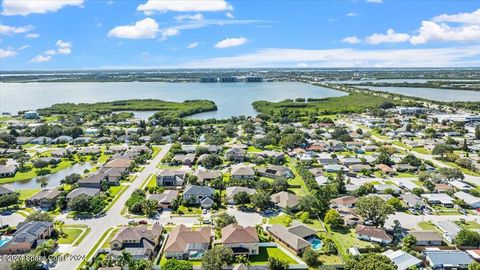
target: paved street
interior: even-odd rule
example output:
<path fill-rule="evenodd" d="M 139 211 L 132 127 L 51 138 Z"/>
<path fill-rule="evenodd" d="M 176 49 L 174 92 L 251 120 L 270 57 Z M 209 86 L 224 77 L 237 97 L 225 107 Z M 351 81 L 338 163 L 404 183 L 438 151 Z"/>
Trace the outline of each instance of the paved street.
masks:
<path fill-rule="evenodd" d="M 156 166 L 168 152 L 171 146 L 172 145 L 165 145 L 154 159 L 145 165 L 145 167 L 138 175 L 128 188 L 108 211 L 105 216 L 96 219 L 76 220 L 64 217 L 60 218 L 67 224 L 85 224 L 91 228 L 91 232 L 87 235 L 79 245 L 70 249 L 69 252 L 74 255 L 87 255 L 93 246 L 110 227 L 128 223 L 128 219 L 122 216 L 121 212 L 124 207 L 126 200 L 130 197 L 134 190 L 139 188 L 148 178 L 152 173 L 157 173 L 159 169 Z M 80 265 L 81 261 L 63 261 L 65 262 L 60 262 L 54 267 L 51 269 L 75 269 Z"/>
<path fill-rule="evenodd" d="M 413 215 L 402 212 L 397 212 L 393 215 L 390 215 L 387 220 L 385 225 L 390 227 L 394 225 L 394 220 L 398 220 L 403 228 L 410 229 L 414 228 L 421 229 L 416 226 L 420 222 L 426 221 L 430 221 L 434 223 L 437 221 L 445 220 L 456 221 L 460 220 L 462 218 L 466 220 L 470 220 L 479 221 L 479 217 L 475 215 L 417 215 Z"/>

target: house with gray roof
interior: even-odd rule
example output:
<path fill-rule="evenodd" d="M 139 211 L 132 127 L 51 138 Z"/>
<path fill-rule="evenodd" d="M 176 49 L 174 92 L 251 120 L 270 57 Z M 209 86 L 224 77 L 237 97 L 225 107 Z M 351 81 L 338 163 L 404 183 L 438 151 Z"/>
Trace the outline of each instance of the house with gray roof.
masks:
<path fill-rule="evenodd" d="M 0 178 L 11 177 L 15 176 L 16 173 L 18 169 L 17 166 L 11 164 L 9 165 L 0 165 Z"/>
<path fill-rule="evenodd" d="M 282 178 L 291 178 L 294 176 L 293 173 L 289 167 L 280 165 L 272 165 L 270 164 L 266 166 L 268 167 L 260 167 L 256 169 L 257 173 L 261 176 L 262 176 L 275 179 Z"/>
<path fill-rule="evenodd" d="M 149 194 L 148 197 L 149 200 L 154 200 L 158 202 L 158 208 L 163 208 L 161 209 L 169 208 L 171 207 L 174 200 L 178 198 L 179 194 L 179 191 L 175 190 L 166 190 L 159 194 Z"/>
<path fill-rule="evenodd" d="M 18 224 L 17 229 L 10 240 L 0 247 L 0 254 L 20 254 L 29 252 L 37 246 L 37 243 L 43 239 L 46 239 L 50 237 L 54 231 L 53 222 L 37 221 L 31 221 L 29 222 L 22 222 Z"/>
<path fill-rule="evenodd" d="M 470 207 L 475 209 L 480 208 L 480 198 L 472 195 L 468 193 L 461 191 L 454 193 L 454 196 L 459 199 L 464 201 Z"/>
<path fill-rule="evenodd" d="M 183 199 L 191 203 L 192 204 L 202 205 L 202 201 L 206 204 L 210 204 L 210 201 L 205 199 L 208 198 L 212 199 L 215 191 L 213 188 L 205 186 L 192 185 L 188 185 L 185 189 L 183 195 Z"/>
<path fill-rule="evenodd" d="M 453 222 L 452 221 L 444 220 L 439 220 L 441 221 L 437 221 L 434 223 L 439 229 L 441 231 L 444 238 L 451 243 L 453 243 L 457 235 L 461 230 L 461 228 Z"/>
<path fill-rule="evenodd" d="M 412 208 L 420 210 L 427 208 L 428 208 L 427 204 L 424 204 L 426 203 L 422 201 L 420 197 L 414 194 L 410 193 L 407 193 L 405 194 L 400 195 L 400 196 L 404 202 L 405 201 L 410 208 Z"/>
<path fill-rule="evenodd" d="M 303 238 L 290 231 L 287 227 L 280 225 L 275 224 L 267 228 L 267 232 L 274 238 L 278 241 L 285 245 L 297 254 L 302 254 L 305 250 L 307 248 L 311 246 L 310 242 Z"/>
<path fill-rule="evenodd" d="M 148 260 L 156 256 L 157 247 L 158 247 L 161 241 L 162 227 L 157 221 L 150 229 L 145 225 L 134 227 L 124 226 L 119 229 L 110 242 L 111 254 L 115 259 L 122 254 L 122 250 L 132 255 L 134 260 Z"/>
<path fill-rule="evenodd" d="M 230 204 L 234 204 L 234 202 L 233 197 L 237 194 L 241 192 L 245 192 L 250 195 L 255 194 L 256 192 L 256 190 L 252 188 L 237 186 L 226 187 L 226 194 L 227 202 Z"/>
<path fill-rule="evenodd" d="M 59 190 L 55 189 L 44 189 L 25 200 L 25 204 L 28 206 L 35 206 L 39 207 L 43 209 L 50 209 L 54 207 L 55 207 L 56 202 L 61 193 Z"/>
<path fill-rule="evenodd" d="M 159 172 L 156 177 L 156 181 L 158 186 L 182 186 L 184 183 L 186 175 L 186 172 L 182 170 L 169 169 L 165 169 Z"/>
<path fill-rule="evenodd" d="M 397 270 L 406 270 L 410 268 L 410 267 L 419 266 L 422 261 L 406 252 L 402 250 L 388 250 L 380 254 L 385 256 L 391 260 L 397 267 Z"/>
<path fill-rule="evenodd" d="M 100 189 L 98 188 L 90 188 L 80 187 L 71 191 L 66 197 L 67 200 L 69 200 L 77 197 L 81 195 L 84 195 L 89 197 L 98 196 L 100 193 Z"/>
<path fill-rule="evenodd" d="M 410 231 L 407 233 L 415 237 L 417 242 L 415 243 L 419 246 L 441 246 L 443 242 L 443 238 L 442 237 L 437 231 L 430 230 L 412 230 L 414 231 Z"/>
<path fill-rule="evenodd" d="M 241 180 L 248 179 L 252 179 L 255 177 L 255 173 L 253 169 L 253 168 L 250 167 L 242 164 L 238 164 L 240 165 L 232 166 L 231 171 L 231 178 L 234 179 Z"/>
<path fill-rule="evenodd" d="M 435 270 L 438 269 L 467 269 L 469 264 L 470 264 L 474 261 L 466 252 L 458 250 L 427 250 L 423 252 L 424 256 L 430 267 Z"/>

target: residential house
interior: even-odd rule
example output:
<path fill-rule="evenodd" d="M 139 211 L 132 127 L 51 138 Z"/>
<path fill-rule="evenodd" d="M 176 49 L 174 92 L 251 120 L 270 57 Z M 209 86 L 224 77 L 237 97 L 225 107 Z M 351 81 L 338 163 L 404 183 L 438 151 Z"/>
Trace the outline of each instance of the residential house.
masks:
<path fill-rule="evenodd" d="M 389 244 L 393 241 L 393 237 L 388 234 L 387 233 L 384 228 L 378 228 L 374 226 L 372 226 L 358 225 L 355 229 L 355 233 L 357 238 L 362 240 L 379 243 L 382 244 Z"/>
<path fill-rule="evenodd" d="M 176 164 L 180 164 L 184 165 L 189 166 L 193 165 L 196 155 L 192 153 L 193 154 L 177 154 L 172 158 L 171 162 Z"/>
<path fill-rule="evenodd" d="M 330 200 L 330 206 L 333 208 L 354 208 L 355 206 L 356 201 L 357 203 L 358 198 L 353 196 L 344 196 Z"/>
<path fill-rule="evenodd" d="M 15 191 L 12 186 L 6 185 L 0 185 L 0 197 L 3 196 L 13 194 Z"/>
<path fill-rule="evenodd" d="M 255 173 L 253 169 L 251 167 L 241 164 L 233 166 L 232 165 L 231 172 L 231 177 L 232 179 L 241 180 L 248 179 L 252 179 L 255 177 Z"/>
<path fill-rule="evenodd" d="M 216 170 L 197 170 L 194 174 L 197 178 L 197 182 L 201 183 L 205 183 L 206 181 L 210 181 L 216 179 L 223 177 L 222 176 L 221 172 Z"/>
<path fill-rule="evenodd" d="M 457 180 L 453 180 L 455 181 L 451 181 L 447 184 L 449 184 L 454 187 L 455 190 L 462 191 L 466 192 L 472 189 L 476 189 L 475 188 L 467 183 Z"/>
<path fill-rule="evenodd" d="M 255 194 L 256 192 L 256 190 L 252 188 L 237 186 L 226 187 L 226 198 L 228 203 L 230 204 L 234 204 L 234 201 L 233 197 L 237 194 L 241 192 L 245 192 L 250 195 Z"/>
<path fill-rule="evenodd" d="M 410 231 L 407 233 L 415 237 L 416 241 L 416 245 L 421 246 L 441 246 L 443 242 L 443 238 L 442 237 L 437 231 L 429 230 L 412 230 L 414 231 Z"/>
<path fill-rule="evenodd" d="M 66 197 L 67 200 L 69 200 L 77 197 L 81 195 L 87 195 L 85 196 L 92 197 L 97 196 L 100 194 L 100 190 L 101 189 L 97 188 L 80 187 L 71 191 Z"/>
<path fill-rule="evenodd" d="M 339 163 L 337 158 L 333 158 L 332 159 L 331 154 L 327 153 L 320 153 L 317 157 L 317 161 L 322 165 L 330 165 Z"/>
<path fill-rule="evenodd" d="M 451 208 L 455 207 L 454 206 L 453 200 L 455 200 L 447 194 L 441 193 L 434 193 L 432 194 L 422 194 L 421 196 L 431 205 L 441 205 L 445 207 Z"/>
<path fill-rule="evenodd" d="M 158 202 L 158 208 L 164 209 L 171 208 L 172 206 L 173 201 L 178 198 L 179 192 L 180 191 L 174 190 L 166 190 L 159 194 L 149 194 L 148 197 L 149 200 L 154 200 Z"/>
<path fill-rule="evenodd" d="M 271 202 L 277 206 L 277 207 L 285 209 L 293 209 L 297 207 L 299 203 L 299 197 L 294 194 L 284 191 L 282 191 L 271 195 L 270 198 Z"/>
<path fill-rule="evenodd" d="M 402 250 L 388 250 L 380 254 L 385 256 L 391 260 L 396 266 L 398 270 L 406 270 L 411 268 L 409 267 L 414 267 L 420 265 L 422 261 L 406 252 Z"/>
<path fill-rule="evenodd" d="M 163 169 L 157 174 L 156 179 L 157 186 L 182 186 L 184 183 L 186 176 L 186 172 L 182 170 L 168 169 Z"/>
<path fill-rule="evenodd" d="M 193 230 L 193 228 L 188 228 L 184 225 L 180 224 L 173 229 L 168 236 L 164 249 L 164 255 L 166 258 L 187 259 L 191 257 L 200 258 L 208 249 L 212 240 L 212 231 L 211 227 L 202 227 L 197 230 Z"/>
<path fill-rule="evenodd" d="M 129 158 L 124 156 L 120 156 L 122 157 L 118 157 L 114 158 L 104 165 L 103 167 L 108 168 L 123 168 L 128 169 L 134 161 Z"/>
<path fill-rule="evenodd" d="M 441 221 L 436 221 L 435 224 L 441 232 L 443 236 L 448 242 L 452 243 L 454 242 L 457 235 L 461 230 L 461 228 L 453 222 L 452 221 L 444 220 L 439 220 Z"/>
<path fill-rule="evenodd" d="M 473 259 L 466 252 L 458 250 L 427 250 L 423 252 L 425 259 L 430 267 L 435 270 L 454 270 L 467 269 L 469 264 L 473 263 Z"/>
<path fill-rule="evenodd" d="M 468 206 L 475 209 L 480 208 L 480 198 L 472 195 L 468 193 L 461 191 L 454 193 L 454 196 L 459 199 L 464 201 Z"/>
<path fill-rule="evenodd" d="M 270 164 L 266 166 L 268 167 L 263 167 L 257 168 L 257 173 L 261 176 L 262 176 L 275 179 L 282 178 L 291 178 L 294 176 L 293 173 L 289 167 L 280 165 L 270 165 Z"/>
<path fill-rule="evenodd" d="M 399 196 L 407 203 L 407 205 L 411 208 L 413 208 L 418 210 L 422 210 L 428 208 L 428 206 L 422 201 L 420 197 L 414 194 L 410 193 L 406 193 Z"/>
<path fill-rule="evenodd" d="M 21 254 L 29 252 L 37 246 L 39 242 L 43 240 L 51 237 L 54 231 L 53 223 L 44 221 L 30 221 L 28 222 L 22 222 L 18 224 L 17 229 L 13 234 L 11 239 L 3 244 L 0 248 L 0 254 L 6 254 L 10 255 L 15 254 Z"/>
<path fill-rule="evenodd" d="M 305 250 L 311 246 L 310 242 L 300 236 L 297 235 L 293 232 L 289 231 L 289 229 L 284 226 L 275 224 L 267 228 L 267 232 L 274 238 L 279 241 L 297 254 L 302 254 Z"/>
<path fill-rule="evenodd" d="M 213 197 L 215 190 L 216 189 L 210 188 L 212 187 L 193 185 L 188 185 L 185 189 L 183 195 L 183 199 L 193 204 L 201 205 L 204 208 L 211 208 L 213 205 Z"/>
<path fill-rule="evenodd" d="M 332 164 L 330 165 L 324 165 L 324 170 L 327 172 L 332 173 L 348 171 L 348 169 L 344 166 L 336 164 Z"/>
<path fill-rule="evenodd" d="M 240 162 L 244 161 L 244 160 L 246 156 L 246 150 L 245 150 L 241 148 L 229 148 L 225 153 L 225 159 L 231 161 Z"/>
<path fill-rule="evenodd" d="M 394 175 L 396 173 L 394 169 L 387 165 L 383 164 L 379 164 L 376 166 L 383 174 L 390 175 Z"/>
<path fill-rule="evenodd" d="M 44 144 L 49 144 L 52 140 L 52 138 L 43 136 L 41 136 L 31 140 L 30 143 L 35 144 L 43 145 Z"/>
<path fill-rule="evenodd" d="M 377 184 L 379 185 L 374 185 L 374 188 L 377 193 L 382 194 L 387 194 L 389 191 L 394 193 L 395 194 L 400 194 L 401 190 L 397 186 L 390 184 Z"/>
<path fill-rule="evenodd" d="M 51 209 L 55 207 L 56 201 L 61 194 L 60 190 L 54 189 L 44 189 L 25 200 L 25 204 L 28 206 L 36 206 L 45 209 Z"/>
<path fill-rule="evenodd" d="M 120 228 L 110 242 L 111 254 L 114 258 L 121 256 L 122 251 L 126 251 L 127 253 L 131 254 L 134 260 L 148 260 L 155 257 L 159 245 L 161 240 L 162 226 L 157 222 L 155 222 L 150 230 L 146 225 L 135 227 L 124 226 Z"/>
<path fill-rule="evenodd" d="M 224 247 L 228 247 L 232 249 L 233 253 L 237 255 L 239 254 L 248 255 L 255 255 L 259 254 L 259 240 L 256 228 L 249 226 L 245 227 L 235 224 L 231 224 L 221 229 L 222 236 L 221 241 Z"/>
<path fill-rule="evenodd" d="M 8 165 L 0 165 L 0 178 L 10 177 L 14 177 L 18 169 L 17 166 L 10 164 Z"/>

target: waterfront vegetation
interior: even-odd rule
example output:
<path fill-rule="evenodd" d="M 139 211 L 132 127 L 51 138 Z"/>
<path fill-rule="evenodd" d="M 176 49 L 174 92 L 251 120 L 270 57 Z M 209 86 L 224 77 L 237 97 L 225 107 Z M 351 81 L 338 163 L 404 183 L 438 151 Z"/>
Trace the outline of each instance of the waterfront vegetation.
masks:
<path fill-rule="evenodd" d="M 307 99 L 285 100 L 280 102 L 256 101 L 252 104 L 259 113 L 275 116 L 285 117 L 292 114 L 296 114 L 300 116 L 305 116 L 314 114 L 319 115 L 327 115 L 343 113 L 359 113 L 369 109 L 377 108 L 384 103 L 390 102 L 390 100 L 380 96 L 356 93 L 352 93 L 346 96 L 317 99 Z"/>
<path fill-rule="evenodd" d="M 107 102 L 91 103 L 67 103 L 55 104 L 50 107 L 37 110 L 43 115 L 57 114 L 64 115 L 76 113 L 92 114 L 90 113 L 106 114 L 115 111 L 157 111 L 156 115 L 166 117 L 183 117 L 197 113 L 216 110 L 217 108 L 214 102 L 206 100 L 187 100 L 183 102 L 175 102 L 152 99 L 134 99 L 130 100 L 124 100 Z"/>

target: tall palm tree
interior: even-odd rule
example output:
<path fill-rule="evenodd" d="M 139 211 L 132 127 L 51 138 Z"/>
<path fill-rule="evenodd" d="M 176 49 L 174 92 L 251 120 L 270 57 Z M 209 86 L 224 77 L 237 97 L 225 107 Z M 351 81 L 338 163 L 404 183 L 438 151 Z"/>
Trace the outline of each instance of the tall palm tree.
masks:
<path fill-rule="evenodd" d="M 46 187 L 48 184 L 48 179 L 45 177 L 39 177 L 37 181 L 39 182 L 42 189 Z"/>
<path fill-rule="evenodd" d="M 133 260 L 133 259 L 132 255 L 124 250 L 123 250 L 119 256 L 118 259 L 120 266 L 125 269 L 126 268 L 127 270 L 129 265 Z"/>

